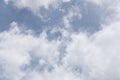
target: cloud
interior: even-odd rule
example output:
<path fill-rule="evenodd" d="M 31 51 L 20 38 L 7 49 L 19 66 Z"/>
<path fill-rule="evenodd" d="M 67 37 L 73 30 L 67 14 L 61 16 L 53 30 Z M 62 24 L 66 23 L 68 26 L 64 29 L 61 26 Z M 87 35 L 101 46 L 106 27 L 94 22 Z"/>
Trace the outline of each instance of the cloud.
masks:
<path fill-rule="evenodd" d="M 119 48 L 120 42 L 119 43 L 120 37 L 119 37 L 120 35 L 119 30 L 120 30 L 119 26 L 120 26 L 119 22 L 114 22 L 109 25 L 106 26 L 105 24 L 104 28 L 101 31 L 97 32 L 93 35 L 89 37 L 85 34 L 81 33 L 77 34 L 74 34 L 71 36 L 72 40 L 68 46 L 66 50 L 67 56 L 64 58 L 65 64 L 68 68 L 69 65 L 73 70 L 77 68 L 78 72 L 79 71 L 81 75 L 82 74 L 85 79 L 82 80 L 105 80 L 109 79 L 111 80 L 120 79 L 119 77 L 120 71 L 119 66 L 119 52 L 120 52 Z"/>
<path fill-rule="evenodd" d="M 119 21 L 114 21 L 109 24 L 105 25 L 102 25 L 102 30 L 99 31 L 89 36 L 85 33 L 80 32 L 78 33 L 70 32 L 70 37 L 65 37 L 68 39 L 64 41 L 65 45 L 65 52 L 61 52 L 60 49 L 63 44 L 64 38 L 60 39 L 56 39 L 49 41 L 47 37 L 46 31 L 43 31 L 38 37 L 33 34 L 28 30 L 22 30 L 16 22 L 11 23 L 11 27 L 10 29 L 0 33 L 0 68 L 2 72 L 0 72 L 1 76 L 0 75 L 0 79 L 19 80 L 50 80 L 48 79 L 57 80 L 87 80 L 108 80 L 106 79 L 113 80 L 118 80 L 120 79 L 119 74 L 120 76 L 120 68 L 119 70 L 120 65 L 119 63 L 120 59 L 119 55 L 120 49 L 119 51 L 120 39 L 120 25 Z M 63 54 L 62 58 L 60 58 L 62 53 Z"/>
<path fill-rule="evenodd" d="M 38 37 L 34 37 L 36 36 L 31 35 L 31 33 L 24 31 L 20 30 L 18 26 L 14 21 L 11 25 L 13 27 L 10 30 L 6 31 L 0 33 L 0 62 L 4 64 L 0 64 L 4 67 L 3 68 L 4 71 L 3 71 L 6 76 L 4 76 L 10 80 L 19 80 L 24 76 L 24 72 L 21 69 L 21 68 L 30 64 L 31 64 L 32 59 L 32 55 L 33 55 L 37 58 L 38 58 L 38 62 L 40 63 L 39 61 L 42 60 L 47 64 L 54 65 L 56 62 L 57 64 L 57 57 L 59 54 L 58 49 L 57 49 L 59 45 L 59 41 L 53 41 L 49 42 L 45 37 L 46 37 L 44 32 Z M 3 76 L 2 74 L 0 78 Z M 10 77 L 12 78 L 9 78 Z"/>
<path fill-rule="evenodd" d="M 102 29 L 90 35 L 84 32 L 73 32 L 68 30 L 68 28 L 59 28 L 61 29 L 56 28 L 52 29 L 51 33 L 59 32 L 58 31 L 62 34 L 60 38 L 54 39 L 53 39 L 49 41 L 47 37 L 47 30 L 43 30 L 43 32 L 38 35 L 35 35 L 33 31 L 25 29 L 15 22 L 10 23 L 11 27 L 11 28 L 2 32 L 0 32 L 0 79 L 3 80 L 119 80 L 120 78 L 120 63 L 120 59 L 119 55 L 120 49 L 119 50 L 120 44 L 120 34 L 119 11 L 119 6 L 115 7 L 111 6 L 112 10 L 116 11 L 116 16 L 108 18 L 107 20 L 107 24 L 101 24 Z M 71 24 L 69 23 L 73 16 L 79 16 L 79 12 L 76 8 L 69 11 L 67 16 L 62 18 L 66 20 L 67 20 L 69 25 L 71 26 Z M 32 8 L 28 6 L 27 6 L 27 8 Z M 73 13 L 75 9 L 75 14 L 73 14 Z M 25 4 L 26 6 L 26 1 Z M 41 5 L 44 6 L 46 5 Z"/>

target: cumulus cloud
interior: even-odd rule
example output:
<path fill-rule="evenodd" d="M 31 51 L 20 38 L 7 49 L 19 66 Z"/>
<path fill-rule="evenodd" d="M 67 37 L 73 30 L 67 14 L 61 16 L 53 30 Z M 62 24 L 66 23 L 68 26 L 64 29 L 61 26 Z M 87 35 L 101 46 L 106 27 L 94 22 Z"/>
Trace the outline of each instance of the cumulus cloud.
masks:
<path fill-rule="evenodd" d="M 53 41 L 49 42 L 45 37 L 46 37 L 44 32 L 38 37 L 36 37 L 32 35 L 31 36 L 28 30 L 28 32 L 24 31 L 23 30 L 23 34 L 21 31 L 18 27 L 16 23 L 14 22 L 11 24 L 12 28 L 10 30 L 6 31 L 0 33 L 0 62 L 3 64 L 1 64 L 4 68 L 2 69 L 6 71 L 1 72 L 3 73 L 4 72 L 6 76 L 7 79 L 7 76 L 9 80 L 20 80 L 24 74 L 21 70 L 22 67 L 26 65 L 30 64 L 30 62 L 32 59 L 32 57 L 30 56 L 34 55 L 36 59 L 37 57 L 38 59 L 39 64 L 41 61 L 39 60 L 43 60 L 42 63 L 45 62 L 51 65 L 55 65 L 53 64 L 57 63 L 57 56 L 59 55 L 58 48 L 57 50 L 59 43 L 59 41 Z M 13 78 L 9 78 L 9 76 L 11 77 Z M 2 76 L 1 74 L 0 79 Z M 12 74 L 13 76 L 13 77 L 11 76 Z"/>
<path fill-rule="evenodd" d="M 72 69 L 77 68 L 78 71 L 79 69 L 81 73 L 85 79 L 83 80 L 105 80 L 109 79 L 112 80 L 119 79 L 119 74 L 120 76 L 118 65 L 119 67 L 119 51 L 120 53 L 119 46 L 119 29 L 119 22 L 115 22 L 104 28 L 100 31 L 89 37 L 85 36 L 87 35 L 82 33 L 72 35 L 72 41 L 68 46 L 66 50 L 68 54 L 64 59 L 65 59 L 66 63 L 67 66 L 71 66 Z"/>
<path fill-rule="evenodd" d="M 39 35 L 35 35 L 33 31 L 29 30 L 25 30 L 19 25 L 15 22 L 10 23 L 11 27 L 11 28 L 2 32 L 0 32 L 0 79 L 3 80 L 119 80 L 120 78 L 120 55 L 119 57 L 120 48 L 119 50 L 120 44 L 120 36 L 119 9 L 119 2 L 116 7 L 111 6 L 111 7 L 115 12 L 116 10 L 116 15 L 113 19 L 113 17 L 108 20 L 107 24 L 101 24 L 102 29 L 90 35 L 84 32 L 74 32 L 67 30 L 70 28 L 64 28 L 60 29 L 56 28 L 52 29 L 51 33 L 55 33 L 58 30 L 62 35 L 60 38 L 51 40 L 49 41 L 47 37 L 47 30 L 45 30 L 41 33 Z M 76 10 L 76 7 L 71 9 L 65 17 L 63 17 L 63 21 L 66 27 L 68 23 L 70 27 L 71 26 L 70 21 L 71 20 L 73 16 L 79 16 L 81 19 L 81 14 L 77 14 L 81 11 Z M 33 5 L 29 6 L 26 4 L 32 4 L 32 2 L 26 0 L 22 1 L 18 4 L 19 1 L 15 0 L 17 1 L 12 0 L 19 8 L 19 6 L 32 9 Z M 48 4 L 50 0 L 43 1 L 44 4 L 37 4 L 40 6 L 35 6 L 33 10 L 38 8 L 42 6 L 44 6 L 47 8 L 45 4 L 49 5 Z M 34 5 L 37 5 L 36 4 L 38 0 L 36 0 Z M 66 2 L 70 0 L 64 0 Z M 22 5 L 25 4 L 25 6 Z"/>
<path fill-rule="evenodd" d="M 58 39 L 50 41 L 48 40 L 46 36 L 47 36 L 46 31 L 44 31 L 38 36 L 36 36 L 27 30 L 22 30 L 16 22 L 11 23 L 12 28 L 10 28 L 10 29 L 0 33 L 0 70 L 1 70 L 0 74 L 0 79 L 9 80 L 50 80 L 48 79 L 57 80 L 97 80 L 118 80 L 120 79 L 119 74 L 120 76 L 120 68 L 119 70 L 120 65 L 119 63 L 120 59 L 119 55 L 120 49 L 119 50 L 120 40 L 120 25 L 119 21 L 115 21 L 111 23 L 106 25 L 102 25 L 102 30 L 99 31 L 89 36 L 85 33 L 73 33 L 69 35 L 71 36 L 66 38 L 69 38 L 66 44 L 65 45 L 65 52 L 61 52 L 60 49 L 62 44 L 63 45 L 64 40 Z M 60 58 L 62 53 L 63 54 L 62 58 Z"/>

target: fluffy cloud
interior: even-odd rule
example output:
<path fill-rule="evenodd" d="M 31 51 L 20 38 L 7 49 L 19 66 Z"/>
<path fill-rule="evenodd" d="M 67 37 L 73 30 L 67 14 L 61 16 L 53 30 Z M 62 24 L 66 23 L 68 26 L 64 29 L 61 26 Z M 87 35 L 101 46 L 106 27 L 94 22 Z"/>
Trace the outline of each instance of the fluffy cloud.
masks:
<path fill-rule="evenodd" d="M 77 14 L 80 12 L 76 7 L 71 9 L 65 17 L 63 17 L 63 21 L 66 27 L 61 29 L 55 28 L 50 32 L 53 33 L 57 32 L 57 30 L 62 34 L 61 38 L 55 39 L 49 41 L 47 38 L 47 30 L 45 30 L 41 33 L 39 35 L 35 35 L 31 30 L 25 30 L 21 27 L 15 22 L 11 23 L 11 28 L 2 32 L 0 32 L 0 79 L 3 80 L 119 80 L 120 78 L 120 59 L 119 55 L 120 49 L 119 50 L 120 44 L 120 33 L 119 12 L 119 0 L 118 3 L 116 7 L 112 7 L 114 6 L 108 7 L 113 10 L 116 14 L 115 16 L 108 19 L 107 20 L 107 24 L 100 25 L 102 29 L 90 35 L 84 32 L 73 32 L 68 30 L 69 28 L 67 27 L 71 26 L 70 21 L 71 21 L 73 16 L 80 16 L 81 19 L 81 14 Z M 12 0 L 17 7 L 21 6 L 21 8 L 28 8 L 32 10 L 33 6 L 34 5 L 28 6 L 27 4 L 27 0 L 22 1 L 17 5 L 19 1 L 15 0 L 17 1 Z M 43 1 L 44 4 L 38 4 L 40 6 L 35 6 L 33 10 L 38 10 L 36 9 L 42 6 L 49 7 L 45 5 L 45 4 L 49 5 L 48 4 L 50 0 Z M 32 2 L 28 1 L 28 4 L 32 4 Z M 22 6 L 24 2 L 25 6 Z M 66 2 L 70 0 L 65 0 Z"/>
<path fill-rule="evenodd" d="M 80 74 L 82 74 L 85 79 L 82 80 L 105 80 L 109 79 L 112 80 L 119 79 L 120 71 L 119 66 L 119 58 L 120 60 L 119 54 L 120 50 L 119 49 L 120 41 L 119 43 L 120 37 L 119 37 L 120 35 L 119 30 L 120 30 L 119 26 L 120 26 L 119 22 L 116 22 L 109 25 L 110 26 L 105 26 L 102 30 L 89 37 L 85 36 L 87 35 L 82 33 L 78 34 L 75 34 L 70 37 L 72 37 L 72 41 L 68 46 L 66 50 L 68 54 L 64 59 L 66 62 L 67 60 L 66 64 L 67 66 L 71 66 L 71 69 L 77 68 L 77 70 L 80 70 Z"/>
<path fill-rule="evenodd" d="M 65 47 L 66 45 L 65 52 L 60 52 L 61 45 L 64 45 L 61 39 L 58 39 L 50 41 L 47 38 L 46 31 L 42 32 L 38 37 L 33 34 L 28 30 L 24 31 L 20 29 L 16 23 L 14 22 L 11 24 L 12 28 L 6 31 L 0 33 L 0 70 L 1 70 L 0 74 L 0 79 L 19 80 L 50 80 L 48 79 L 57 80 L 97 80 L 108 80 L 106 79 L 113 80 L 118 80 L 120 79 L 119 74 L 120 76 L 120 68 L 119 70 L 120 65 L 119 63 L 120 59 L 119 55 L 120 49 L 119 50 L 120 44 L 120 29 L 120 25 L 119 21 L 115 21 L 107 25 L 102 25 L 102 30 L 99 31 L 88 37 L 86 33 L 74 33 L 70 34 L 70 37 L 67 37 L 69 41 L 64 41 L 66 42 Z M 61 54 L 64 54 L 61 59 Z"/>
<path fill-rule="evenodd" d="M 46 37 L 44 32 L 38 37 L 33 36 L 28 30 L 28 32 L 24 31 L 23 30 L 23 34 L 21 31 L 18 27 L 16 23 L 14 22 L 11 24 L 12 28 L 10 30 L 6 31 L 0 33 L 0 61 L 4 71 L 1 73 L 4 73 L 6 78 L 8 77 L 9 80 L 20 80 L 24 74 L 21 69 L 23 67 L 28 65 L 32 63 L 30 63 L 32 60 L 33 56 L 33 54 L 35 58 L 39 58 L 38 59 L 39 64 L 43 65 L 45 61 L 46 64 L 54 65 L 58 61 L 57 57 L 59 54 L 57 50 L 59 49 L 57 49 L 59 45 L 59 41 L 53 41 L 49 42 L 45 37 Z M 2 75 L 1 75 L 0 78 L 4 76 Z M 13 78 L 9 78 L 9 76 L 11 77 Z"/>

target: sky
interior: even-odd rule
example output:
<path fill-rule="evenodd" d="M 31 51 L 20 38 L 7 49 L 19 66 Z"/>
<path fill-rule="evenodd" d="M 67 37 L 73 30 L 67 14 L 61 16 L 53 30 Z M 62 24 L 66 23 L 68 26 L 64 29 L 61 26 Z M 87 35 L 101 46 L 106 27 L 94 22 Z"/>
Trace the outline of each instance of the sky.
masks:
<path fill-rule="evenodd" d="M 120 40 L 120 0 L 0 0 L 0 80 L 120 80 Z"/>

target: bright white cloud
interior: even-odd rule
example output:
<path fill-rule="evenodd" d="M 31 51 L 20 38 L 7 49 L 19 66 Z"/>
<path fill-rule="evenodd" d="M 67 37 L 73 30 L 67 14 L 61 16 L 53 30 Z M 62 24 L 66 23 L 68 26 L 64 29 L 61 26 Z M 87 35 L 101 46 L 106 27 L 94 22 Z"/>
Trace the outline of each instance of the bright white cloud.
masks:
<path fill-rule="evenodd" d="M 74 34 L 70 37 L 72 37 L 72 41 L 68 46 L 66 50 L 68 55 L 63 59 L 68 62 L 64 63 L 68 66 L 71 66 L 72 69 L 78 67 L 76 68 L 81 69 L 81 74 L 84 75 L 85 80 L 91 80 L 95 79 L 100 80 L 107 80 L 107 79 L 111 80 L 120 79 L 119 74 L 120 76 L 120 71 L 119 66 L 120 66 L 119 62 L 120 58 L 119 55 L 120 49 L 119 51 L 120 39 L 120 30 L 119 26 L 120 26 L 119 22 L 116 22 L 104 27 L 103 30 L 100 31 L 89 37 L 82 33 L 78 34 Z M 86 79 L 87 78 L 89 79 Z"/>

